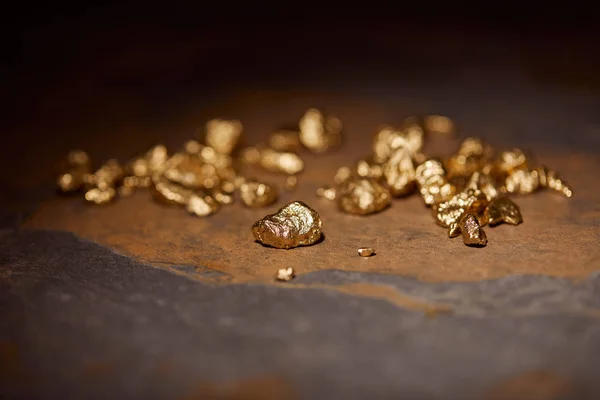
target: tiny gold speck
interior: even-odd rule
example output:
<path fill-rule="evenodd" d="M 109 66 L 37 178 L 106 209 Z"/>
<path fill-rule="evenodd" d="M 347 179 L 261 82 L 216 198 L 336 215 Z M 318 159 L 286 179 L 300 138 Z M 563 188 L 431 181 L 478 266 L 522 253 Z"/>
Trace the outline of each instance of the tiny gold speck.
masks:
<path fill-rule="evenodd" d="M 359 248 L 358 251 L 359 256 L 364 257 L 369 257 L 375 255 L 375 249 L 373 248 L 361 247 L 363 248 Z"/>
<path fill-rule="evenodd" d="M 278 270 L 275 279 L 279 281 L 289 281 L 294 278 L 294 270 L 291 266 L 287 268 L 282 268 Z"/>

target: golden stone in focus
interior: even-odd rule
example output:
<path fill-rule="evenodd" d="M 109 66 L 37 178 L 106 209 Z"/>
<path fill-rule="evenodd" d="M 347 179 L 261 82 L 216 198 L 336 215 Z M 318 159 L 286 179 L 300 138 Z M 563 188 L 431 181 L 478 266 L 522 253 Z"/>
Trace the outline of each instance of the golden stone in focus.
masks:
<path fill-rule="evenodd" d="M 479 189 L 468 187 L 463 191 L 456 194 L 450 199 L 435 205 L 433 208 L 437 223 L 441 226 L 450 228 L 460 222 L 460 220 L 464 214 L 469 213 L 477 215 L 482 213 L 487 203 L 487 198 Z M 472 180 L 476 180 L 477 176 L 474 176 Z"/>
<path fill-rule="evenodd" d="M 366 215 L 381 211 L 390 205 L 392 196 L 389 191 L 375 180 L 367 179 L 354 179 L 345 183 L 341 191 L 338 202 L 339 208 L 345 212 L 353 214 Z"/>
<path fill-rule="evenodd" d="M 284 281 L 286 282 L 292 280 L 294 277 L 294 270 L 291 266 L 287 268 L 282 268 L 278 270 L 275 279 L 279 281 Z"/>
<path fill-rule="evenodd" d="M 213 119 L 208 122 L 206 126 L 206 136 L 205 140 L 207 145 L 211 147 L 216 152 L 220 154 L 229 155 L 235 150 L 240 141 L 243 127 L 240 121 L 234 120 Z"/>
<path fill-rule="evenodd" d="M 295 189 L 297 187 L 298 183 L 298 178 L 295 176 L 291 175 L 286 178 L 284 186 L 285 190 L 286 190 L 290 191 Z"/>
<path fill-rule="evenodd" d="M 507 197 L 499 197 L 491 200 L 486 209 L 486 212 L 488 216 L 488 222 L 490 226 L 494 226 L 503 223 L 514 225 L 522 224 L 522 216 L 518 206 L 511 200 Z"/>
<path fill-rule="evenodd" d="M 301 147 L 300 137 L 298 131 L 288 130 L 280 130 L 271 134 L 269 141 L 269 146 L 273 149 L 277 151 L 284 152 L 295 152 L 299 151 Z"/>
<path fill-rule="evenodd" d="M 376 249 L 363 247 L 358 249 L 358 253 L 360 257 L 369 257 L 375 255 L 375 250 Z"/>
<path fill-rule="evenodd" d="M 326 117 L 318 110 L 313 108 L 306 111 L 299 123 L 300 132 L 299 139 L 303 146 L 311 151 L 317 153 L 321 153 L 341 145 L 341 140 L 342 122 L 337 118 L 332 116 Z"/>
<path fill-rule="evenodd" d="M 317 189 L 316 194 L 318 197 L 327 199 L 328 200 L 335 200 L 337 193 L 336 189 L 332 187 L 328 186 L 324 186 Z"/>
<path fill-rule="evenodd" d="M 273 204 L 278 198 L 278 193 L 277 188 L 269 184 L 259 182 L 255 180 L 246 180 L 240 187 L 240 196 L 244 204 L 249 207 L 264 207 Z"/>
<path fill-rule="evenodd" d="M 487 243 L 487 239 L 486 235 L 484 231 L 481 227 L 479 223 L 476 215 L 468 213 L 462 217 L 459 224 L 464 244 L 468 246 L 481 247 L 485 246 Z"/>
<path fill-rule="evenodd" d="M 256 240 L 267 246 L 284 249 L 289 249 L 294 247 L 311 245 L 318 241 L 321 237 L 322 222 L 318 213 L 303 202 L 295 201 L 285 206 L 274 214 L 268 215 L 255 223 L 252 227 L 252 232 Z"/>

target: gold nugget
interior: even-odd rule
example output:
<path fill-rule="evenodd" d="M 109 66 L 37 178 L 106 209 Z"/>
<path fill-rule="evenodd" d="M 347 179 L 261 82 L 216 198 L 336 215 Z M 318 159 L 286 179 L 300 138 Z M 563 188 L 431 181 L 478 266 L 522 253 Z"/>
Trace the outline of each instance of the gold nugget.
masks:
<path fill-rule="evenodd" d="M 449 200 L 455 193 L 455 187 L 447 181 L 445 169 L 441 161 L 436 159 L 430 159 L 420 164 L 415 171 L 415 179 L 417 182 L 422 198 L 427 206 L 432 206 L 433 204 Z"/>
<path fill-rule="evenodd" d="M 415 187 L 415 170 L 410 150 L 406 146 L 402 146 L 395 149 L 390 156 L 390 157 L 383 166 L 383 176 L 391 194 L 395 197 L 405 196 L 406 195 L 411 194 Z"/>
<path fill-rule="evenodd" d="M 298 131 L 288 130 L 280 130 L 271 134 L 269 141 L 269 146 L 273 149 L 277 151 L 284 152 L 296 152 L 300 150 L 301 144 Z"/>
<path fill-rule="evenodd" d="M 286 173 L 284 174 L 293 175 L 299 173 L 304 169 L 304 162 L 297 154 L 289 152 L 279 152 L 273 149 L 265 149 L 261 151 L 260 165 L 268 171 Z"/>
<path fill-rule="evenodd" d="M 321 238 L 321 234 L 322 223 L 319 214 L 304 203 L 299 201 L 295 201 L 285 206 L 274 214 L 268 215 L 255 223 L 252 227 L 252 232 L 256 240 L 267 246 L 278 248 L 287 249 L 299 246 L 305 246 L 313 244 Z"/>
<path fill-rule="evenodd" d="M 464 244 L 468 246 L 481 247 L 485 246 L 487 243 L 487 239 L 486 235 L 484 231 L 481 227 L 479 223 L 476 215 L 468 213 L 462 217 L 459 224 Z"/>
<path fill-rule="evenodd" d="M 335 117 L 329 117 L 325 118 L 323 114 L 317 109 L 308 109 L 301 119 L 299 124 L 300 130 L 299 138 L 301 143 L 312 152 L 319 153 L 326 151 L 337 146 L 341 143 L 341 135 L 342 125 L 340 120 Z"/>
<path fill-rule="evenodd" d="M 375 250 L 373 248 L 369 248 L 363 247 L 358 249 L 358 253 L 360 257 L 369 257 L 374 255 L 375 254 Z"/>
<path fill-rule="evenodd" d="M 424 123 L 426 131 L 429 133 L 431 133 L 448 136 L 455 136 L 455 130 L 453 121 L 449 118 L 444 116 L 436 115 L 431 115 L 426 117 L 425 118 Z"/>
<path fill-rule="evenodd" d="M 205 140 L 206 144 L 212 148 L 217 153 L 225 155 L 230 155 L 236 148 L 240 141 L 243 127 L 239 120 L 230 120 L 232 121 L 217 119 L 213 119 L 208 122 L 206 126 L 206 131 L 207 131 Z"/>
<path fill-rule="evenodd" d="M 365 215 L 375 213 L 381 211 L 390 205 L 392 196 L 388 190 L 380 184 L 374 180 L 366 179 L 356 179 L 348 182 L 342 188 L 338 203 L 340 209 L 348 213 L 354 214 Z"/>
<path fill-rule="evenodd" d="M 328 186 L 324 186 L 317 189 L 316 194 L 318 197 L 327 199 L 328 200 L 335 200 L 337 193 L 335 188 Z"/>
<path fill-rule="evenodd" d="M 498 197 L 491 201 L 486 208 L 486 212 L 488 216 L 488 222 L 490 226 L 494 226 L 503 223 L 514 225 L 522 224 L 522 216 L 518 206 L 513 201 L 506 197 Z"/>
<path fill-rule="evenodd" d="M 244 204 L 249 207 L 264 207 L 273 204 L 278 198 L 278 192 L 276 187 L 266 183 L 262 183 L 255 180 L 246 180 L 240 187 L 240 196 Z"/>
<path fill-rule="evenodd" d="M 289 281 L 294 278 L 294 270 L 291 266 L 287 268 L 282 268 L 278 270 L 275 279 L 279 281 Z"/>
<path fill-rule="evenodd" d="M 219 208 L 219 203 L 215 199 L 208 195 L 205 195 L 194 193 L 189 198 L 186 205 L 186 210 L 192 214 L 200 217 L 204 217 L 212 214 L 216 212 Z"/>
<path fill-rule="evenodd" d="M 97 188 L 93 188 L 89 190 L 85 193 L 85 200 L 92 203 L 100 205 L 102 204 L 106 204 L 112 201 L 116 198 L 116 190 L 112 187 L 108 187 L 104 189 Z"/>
<path fill-rule="evenodd" d="M 90 172 L 91 164 L 89 156 L 83 150 L 72 150 L 68 155 L 62 166 L 63 173 L 59 177 L 57 182 L 60 190 L 64 192 L 72 192 L 81 189 L 86 181 L 87 176 Z"/>
<path fill-rule="evenodd" d="M 284 184 L 284 188 L 289 191 L 290 191 L 294 190 L 297 186 L 298 182 L 298 178 L 296 176 L 292 175 L 291 175 L 287 177 Z"/>

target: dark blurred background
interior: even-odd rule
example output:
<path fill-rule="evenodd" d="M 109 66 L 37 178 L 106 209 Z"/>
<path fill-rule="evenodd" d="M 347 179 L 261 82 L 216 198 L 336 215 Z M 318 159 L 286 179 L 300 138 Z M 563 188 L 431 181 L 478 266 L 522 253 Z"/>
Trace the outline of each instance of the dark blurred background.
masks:
<path fill-rule="evenodd" d="M 273 6 L 237 3 L 199 4 L 189 7 L 174 3 L 158 5 L 135 3 L 91 5 L 38 5 L 18 4 L 2 14 L 2 132 L 0 184 L 14 196 L 53 179 L 51 163 L 72 147 L 85 147 L 95 157 L 124 157 L 178 130 L 189 128 L 181 115 L 197 110 L 198 120 L 221 113 L 234 94 L 273 90 L 304 91 L 350 96 L 386 97 L 412 91 L 436 98 L 439 87 L 467 85 L 481 96 L 493 99 L 496 91 L 512 92 L 524 79 L 535 85 L 570 95 L 595 97 L 600 90 L 600 30 L 595 9 L 574 4 L 500 4 L 475 7 L 464 3 L 373 5 L 363 3 L 338 5 L 301 3 Z M 457 104 L 461 102 L 459 88 L 455 94 Z"/>

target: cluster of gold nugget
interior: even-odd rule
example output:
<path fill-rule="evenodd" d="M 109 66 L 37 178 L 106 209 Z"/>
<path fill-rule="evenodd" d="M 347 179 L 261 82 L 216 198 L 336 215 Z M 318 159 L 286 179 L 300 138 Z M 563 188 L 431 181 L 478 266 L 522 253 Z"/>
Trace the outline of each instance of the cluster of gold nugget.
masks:
<path fill-rule="evenodd" d="M 278 189 L 275 185 L 245 177 L 240 173 L 244 165 L 257 165 L 269 171 L 287 175 L 284 188 L 291 191 L 297 184 L 297 174 L 304 170 L 304 162 L 298 153 L 301 147 L 319 153 L 338 146 L 341 141 L 341 122 L 336 117 L 327 117 L 315 109 L 310 109 L 301 117 L 297 130 L 283 130 L 272 133 L 268 146 L 242 147 L 242 125 L 239 121 L 214 119 L 207 123 L 204 144 L 194 139 L 185 143 L 182 150 L 170 155 L 164 145 L 157 145 L 125 164 L 113 159 L 107 161 L 96 171 L 92 171 L 90 158 L 84 151 L 76 150 L 69 153 L 61 168 L 57 184 L 62 192 L 84 192 L 85 201 L 96 204 L 107 204 L 121 197 L 131 196 L 136 189 L 149 188 L 154 198 L 161 202 L 183 207 L 191 214 L 203 217 L 217 212 L 221 206 L 233 203 L 236 190 L 243 204 L 249 207 L 261 207 L 273 204 L 279 197 Z"/>
<path fill-rule="evenodd" d="M 486 246 L 487 238 L 482 226 L 504 223 L 516 225 L 523 221 L 519 208 L 508 196 L 512 194 L 528 194 L 543 188 L 549 188 L 571 198 L 572 190 L 553 170 L 535 164 L 526 153 L 518 149 L 498 152 L 478 138 L 465 138 L 455 154 L 445 159 L 427 158 L 422 152 L 426 135 L 453 133 L 453 122 L 446 117 L 430 116 L 425 118 L 408 118 L 400 128 L 385 126 L 374 135 L 371 155 L 353 165 L 340 167 L 333 178 L 333 185 L 319 188 L 317 196 L 335 201 L 343 212 L 361 215 L 377 213 L 390 206 L 392 199 L 420 193 L 426 206 L 430 208 L 437 224 L 448 229 L 449 238 L 461 235 L 465 244 L 471 246 Z M 244 166 L 255 165 L 269 171 L 287 175 L 284 187 L 291 191 L 298 183 L 297 174 L 304 170 L 304 163 L 298 152 L 302 147 L 319 154 L 340 145 L 342 124 L 336 117 L 327 116 L 315 109 L 309 109 L 300 120 L 297 129 L 277 131 L 271 135 L 267 146 L 242 147 L 242 124 L 238 121 L 212 120 L 207 123 L 204 143 L 194 140 L 186 141 L 182 151 L 169 155 L 164 145 L 157 145 L 125 164 L 110 159 L 93 173 L 88 155 L 82 151 L 72 151 L 68 156 L 58 180 L 59 188 L 65 192 L 85 191 L 85 200 L 97 204 L 103 204 L 132 194 L 137 188 L 149 188 L 155 199 L 164 203 L 182 206 L 191 214 L 203 217 L 217 212 L 220 207 L 232 203 L 236 192 L 244 205 L 252 208 L 272 205 L 278 198 L 278 188 L 274 185 L 245 177 L 242 173 Z M 253 225 L 252 232 L 257 240 L 268 246 L 285 249 L 316 243 L 321 237 L 321 221 L 318 213 L 302 202 L 292 202 L 273 214 L 265 217 Z M 358 250 L 361 256 L 372 256 L 375 250 L 366 248 Z"/>
<path fill-rule="evenodd" d="M 378 212 L 390 206 L 392 199 L 420 193 L 426 206 L 430 208 L 437 224 L 448 229 L 449 238 L 462 235 L 465 245 L 480 247 L 487 245 L 487 237 L 482 227 L 488 224 L 492 226 L 502 223 L 517 225 L 523 221 L 518 206 L 506 196 L 513 194 L 529 194 L 542 188 L 548 188 L 559 192 L 568 197 L 572 197 L 572 190 L 553 170 L 537 165 L 520 149 L 498 152 L 478 138 L 467 138 L 461 143 L 457 152 L 447 159 L 427 158 L 422 152 L 426 134 L 450 133 L 454 130 L 452 122 L 447 117 L 431 116 L 424 119 L 408 118 L 400 129 L 388 126 L 379 130 L 374 137 L 371 155 L 352 166 L 340 167 L 334 177 L 334 185 L 319 188 L 316 195 L 331 200 L 336 200 L 340 209 L 351 214 L 367 215 Z"/>

